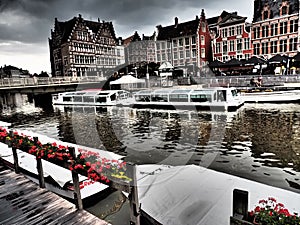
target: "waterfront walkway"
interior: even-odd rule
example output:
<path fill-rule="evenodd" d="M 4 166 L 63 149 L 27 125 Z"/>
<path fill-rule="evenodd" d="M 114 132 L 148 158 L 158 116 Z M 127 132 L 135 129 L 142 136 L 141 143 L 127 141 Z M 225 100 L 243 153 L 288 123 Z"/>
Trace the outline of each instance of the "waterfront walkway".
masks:
<path fill-rule="evenodd" d="M 51 192 L 44 189 L 39 188 L 37 184 L 34 183 L 22 175 L 16 173 L 0 164 L 0 224 L 6 225 L 17 224 L 19 225 L 44 224 L 50 225 L 55 224 L 72 224 L 91 225 L 89 224 L 98 225 L 108 225 L 108 223 L 83 210 L 77 210 L 73 204 Z"/>

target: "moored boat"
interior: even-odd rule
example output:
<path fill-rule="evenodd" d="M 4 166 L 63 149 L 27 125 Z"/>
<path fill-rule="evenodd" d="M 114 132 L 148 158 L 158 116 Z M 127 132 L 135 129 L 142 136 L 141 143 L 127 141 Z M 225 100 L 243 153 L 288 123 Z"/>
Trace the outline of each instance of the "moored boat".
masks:
<path fill-rule="evenodd" d="M 241 98 L 246 102 L 268 103 L 285 103 L 296 102 L 300 102 L 300 90 L 286 90 L 278 91 L 270 89 L 262 90 L 258 89 L 254 89 L 246 92 L 241 92 Z"/>
<path fill-rule="evenodd" d="M 217 87 L 219 88 L 195 89 L 169 89 L 147 90 L 143 90 L 138 92 L 134 94 L 135 101 L 134 102 L 133 107 L 142 108 L 157 108 L 180 109 L 194 109 L 201 110 L 220 111 L 218 110 L 227 111 L 233 111 L 243 105 L 244 101 L 240 98 L 239 94 L 235 88 L 227 88 Z"/>
<path fill-rule="evenodd" d="M 82 105 L 105 106 L 111 106 L 120 104 L 123 102 L 129 102 L 133 100 L 133 99 L 130 92 L 123 90 L 109 90 L 93 89 L 89 89 L 91 90 L 86 90 L 70 92 L 65 92 L 53 95 L 52 101 L 54 105 Z"/>

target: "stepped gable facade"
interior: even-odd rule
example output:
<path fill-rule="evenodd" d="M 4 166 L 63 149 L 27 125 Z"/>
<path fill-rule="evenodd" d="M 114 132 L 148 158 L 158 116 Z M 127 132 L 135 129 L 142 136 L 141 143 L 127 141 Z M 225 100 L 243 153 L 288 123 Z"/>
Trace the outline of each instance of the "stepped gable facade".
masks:
<path fill-rule="evenodd" d="M 112 22 L 107 22 L 98 20 L 97 22 L 84 20 L 79 13 L 79 17 L 75 17 L 68 21 L 63 22 L 59 21 L 55 17 L 54 30 L 51 30 L 51 38 L 49 38 L 50 59 L 51 63 L 52 76 L 67 76 L 74 77 L 97 76 L 104 76 L 106 72 L 121 64 L 125 64 L 124 49 L 121 38 L 116 38 L 115 32 Z"/>
<path fill-rule="evenodd" d="M 254 0 L 254 12 L 252 26 L 252 34 L 253 54 L 257 56 L 261 56 L 268 59 L 277 54 L 292 56 L 296 54 L 299 49 L 299 0 Z"/>
<path fill-rule="evenodd" d="M 199 18 L 198 16 L 193 20 L 181 23 L 179 23 L 178 17 L 175 17 L 174 24 L 169 26 L 163 27 L 160 25 L 157 26 L 156 37 L 156 61 L 162 63 L 168 61 L 172 63 L 173 66 L 180 67 L 184 67 L 189 65 L 193 65 L 194 70 L 196 66 L 201 68 L 208 63 L 210 55 L 210 38 L 208 26 L 203 9 Z"/>
<path fill-rule="evenodd" d="M 230 61 L 228 60 L 235 58 L 239 60 L 243 59 L 247 59 L 251 57 L 252 53 L 251 40 L 251 25 L 246 22 L 247 17 L 238 16 L 237 12 L 231 12 L 223 11 L 220 16 L 209 18 L 208 21 L 211 36 L 212 44 L 212 50 L 213 60 L 218 60 L 222 62 Z"/>
<path fill-rule="evenodd" d="M 125 39 L 124 40 L 125 54 L 125 58 L 126 64 L 133 64 L 136 66 L 140 66 L 146 63 L 153 62 L 157 61 L 156 60 L 155 56 L 155 47 L 154 34 L 151 36 L 145 36 L 143 33 L 142 38 L 141 38 L 137 31 L 133 34 L 133 35 Z"/>

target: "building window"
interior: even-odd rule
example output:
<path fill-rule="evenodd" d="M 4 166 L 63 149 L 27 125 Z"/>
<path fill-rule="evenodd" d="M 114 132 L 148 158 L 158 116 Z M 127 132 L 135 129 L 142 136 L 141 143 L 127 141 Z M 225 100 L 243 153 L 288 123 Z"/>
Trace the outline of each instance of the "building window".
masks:
<path fill-rule="evenodd" d="M 287 40 L 280 40 L 280 47 L 279 45 L 280 49 L 280 52 L 284 52 L 284 54 L 287 50 Z"/>
<path fill-rule="evenodd" d="M 263 44 L 262 42 L 262 54 L 268 54 L 268 42 L 264 42 Z"/>
<path fill-rule="evenodd" d="M 216 43 L 216 53 L 220 53 L 221 51 L 221 45 L 218 41 L 218 43 Z"/>
<path fill-rule="evenodd" d="M 277 24 L 272 24 L 271 27 L 271 36 L 275 36 L 278 35 L 278 24 L 276 23 Z"/>
<path fill-rule="evenodd" d="M 227 32 L 227 28 L 223 28 L 222 31 L 222 37 L 224 38 L 228 36 Z"/>
<path fill-rule="evenodd" d="M 290 23 L 290 33 L 295 32 L 299 31 L 298 30 L 298 20 L 291 20 Z"/>
<path fill-rule="evenodd" d="M 250 38 L 245 38 L 244 41 L 244 49 L 248 50 L 249 48 L 250 50 Z"/>
<path fill-rule="evenodd" d="M 204 32 L 206 32 L 206 25 L 203 21 L 201 24 L 202 32 L 206 33 Z"/>
<path fill-rule="evenodd" d="M 192 44 L 196 44 L 196 37 L 194 36 L 192 36 Z"/>
<path fill-rule="evenodd" d="M 227 54 L 228 49 L 227 48 L 227 41 L 223 41 L 223 54 Z"/>
<path fill-rule="evenodd" d="M 231 52 L 235 51 L 235 47 L 234 40 L 230 40 L 229 45 L 230 43 L 229 50 Z"/>
<path fill-rule="evenodd" d="M 242 39 L 237 39 L 237 52 L 242 52 Z"/>
<path fill-rule="evenodd" d="M 203 35 L 201 35 L 201 45 L 205 45 L 205 39 Z"/>
<path fill-rule="evenodd" d="M 290 38 L 289 41 L 289 51 L 297 51 L 297 39 L 299 38 L 296 37 L 294 38 Z"/>
<path fill-rule="evenodd" d="M 196 49 L 192 49 L 192 57 L 195 58 L 196 58 Z"/>
<path fill-rule="evenodd" d="M 268 27 L 270 26 L 265 25 L 267 26 L 263 26 L 262 29 L 262 37 L 268 37 L 269 35 L 268 36 L 269 31 L 268 33 Z"/>
<path fill-rule="evenodd" d="M 161 48 L 164 49 L 166 48 L 165 42 L 162 42 L 161 44 Z"/>
<path fill-rule="evenodd" d="M 157 54 L 157 61 L 160 62 L 161 60 L 161 58 L 160 54 Z"/>
<path fill-rule="evenodd" d="M 242 33 L 242 25 L 240 25 L 236 27 L 237 29 L 237 35 L 241 35 Z"/>
<path fill-rule="evenodd" d="M 280 22 L 280 34 L 286 34 L 287 32 L 287 21 L 283 21 L 285 22 Z"/>
<path fill-rule="evenodd" d="M 179 40 L 179 46 L 183 46 L 183 39 L 181 37 Z"/>
<path fill-rule="evenodd" d="M 189 38 L 185 38 L 185 45 L 189 45 Z"/>
<path fill-rule="evenodd" d="M 269 10 L 268 12 L 267 10 L 263 12 L 263 18 L 264 16 L 263 20 L 265 20 L 269 18 Z"/>
<path fill-rule="evenodd" d="M 277 41 L 271 41 L 271 50 L 270 48 L 271 52 L 272 53 L 277 53 Z"/>
<path fill-rule="evenodd" d="M 177 40 L 175 38 L 173 41 L 173 47 L 177 47 Z"/>
<path fill-rule="evenodd" d="M 179 54 L 180 59 L 183 59 L 184 57 L 184 52 L 182 51 L 180 51 Z"/>
<path fill-rule="evenodd" d="M 178 53 L 176 52 L 174 52 L 174 59 L 178 59 Z"/>
<path fill-rule="evenodd" d="M 201 58 L 205 58 L 205 48 L 201 48 Z"/>
<path fill-rule="evenodd" d="M 186 58 L 190 58 L 190 50 L 188 49 L 186 49 Z"/>
<path fill-rule="evenodd" d="M 235 29 L 234 27 L 229 27 L 229 36 L 234 36 L 235 35 L 235 31 L 234 33 Z"/>
<path fill-rule="evenodd" d="M 283 6 L 281 9 L 281 16 L 286 15 L 288 14 L 288 10 L 287 6 Z"/>
<path fill-rule="evenodd" d="M 156 49 L 159 50 L 160 50 L 160 43 L 156 43 Z"/>
<path fill-rule="evenodd" d="M 261 44 L 258 43 L 254 44 L 254 55 L 260 55 L 260 45 Z"/>
<path fill-rule="evenodd" d="M 256 39 L 260 38 L 260 27 L 255 27 L 254 30 L 254 39 Z"/>

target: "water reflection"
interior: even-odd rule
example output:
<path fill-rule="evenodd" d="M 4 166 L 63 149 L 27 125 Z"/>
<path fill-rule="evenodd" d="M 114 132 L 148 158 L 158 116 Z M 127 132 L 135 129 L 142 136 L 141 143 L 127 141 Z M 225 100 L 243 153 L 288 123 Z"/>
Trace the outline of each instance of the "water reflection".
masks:
<path fill-rule="evenodd" d="M 13 123 L 13 127 L 27 129 L 66 141 L 97 148 L 105 149 L 125 156 L 125 160 L 140 164 L 152 163 L 174 165 L 196 164 L 220 171 L 295 191 L 300 193 L 300 105 L 294 104 L 281 104 L 277 105 L 259 104 L 248 104 L 236 112 L 228 113 L 218 113 L 187 111 L 148 110 L 112 107 L 101 108 L 95 107 L 56 107 L 54 112 L 43 110 L 36 114 L 22 114 L 2 115 L 1 120 Z"/>

